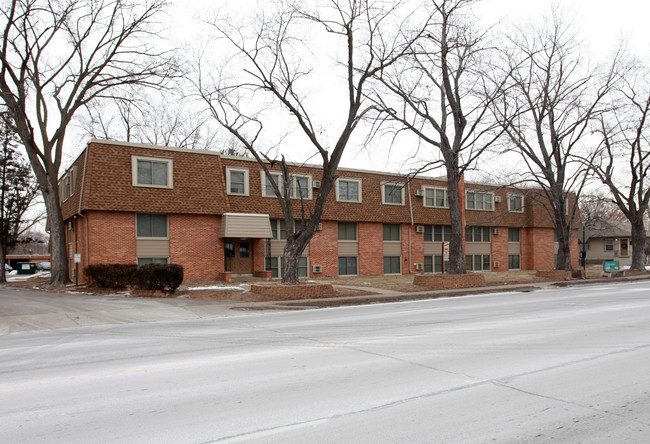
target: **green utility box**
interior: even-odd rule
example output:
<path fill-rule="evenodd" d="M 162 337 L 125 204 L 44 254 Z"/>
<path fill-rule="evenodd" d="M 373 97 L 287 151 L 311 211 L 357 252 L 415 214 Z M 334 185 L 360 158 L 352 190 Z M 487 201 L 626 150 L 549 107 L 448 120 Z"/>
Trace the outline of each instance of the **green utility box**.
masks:
<path fill-rule="evenodd" d="M 32 262 L 27 262 L 23 263 L 18 263 L 17 266 L 17 274 L 23 275 L 30 274 L 35 274 L 36 272 L 36 263 Z"/>

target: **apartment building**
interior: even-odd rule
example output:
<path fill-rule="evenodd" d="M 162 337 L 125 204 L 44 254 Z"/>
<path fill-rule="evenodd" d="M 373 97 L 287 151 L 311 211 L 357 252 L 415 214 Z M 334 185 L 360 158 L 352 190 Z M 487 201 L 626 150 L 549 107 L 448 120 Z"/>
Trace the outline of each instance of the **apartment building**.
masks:
<path fill-rule="evenodd" d="M 96 263 L 177 263 L 184 267 L 186 280 L 220 280 L 228 273 L 245 275 L 269 270 L 275 278 L 280 276 L 286 234 L 281 210 L 268 179 L 254 159 L 221 155 L 214 152 L 99 140 L 92 140 L 60 180 L 61 205 L 66 224 L 71 273 Z M 443 246 L 451 234 L 446 182 L 438 178 L 416 177 L 409 181 L 396 174 L 340 168 L 335 188 L 329 195 L 319 227 L 300 261 L 300 275 L 306 277 L 431 273 L 441 272 L 443 266 Z M 467 269 L 471 271 L 493 271 L 553 268 L 556 250 L 553 225 L 537 191 L 522 192 L 515 189 L 463 182 L 459 190 L 465 226 L 464 246 Z M 312 205 L 319 190 L 320 172 L 319 166 L 291 165 L 291 196 L 296 199 L 295 217 L 300 218 L 300 195 L 307 205 Z M 573 261 L 577 264 L 577 240 L 574 235 L 572 242 Z M 76 268 L 74 261 L 75 253 L 80 260 Z M 281 175 L 278 167 L 274 181 Z"/>

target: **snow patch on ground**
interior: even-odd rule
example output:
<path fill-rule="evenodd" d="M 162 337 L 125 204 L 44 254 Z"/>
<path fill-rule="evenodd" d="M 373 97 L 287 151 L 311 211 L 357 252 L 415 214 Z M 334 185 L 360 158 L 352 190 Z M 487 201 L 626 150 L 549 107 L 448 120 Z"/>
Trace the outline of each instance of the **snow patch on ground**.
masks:
<path fill-rule="evenodd" d="M 6 274 L 6 279 L 10 282 L 27 280 L 36 277 L 49 277 L 51 273 L 46 271 L 38 272 L 34 274 L 18 275 L 16 270 L 15 270 L 10 273 Z"/>
<path fill-rule="evenodd" d="M 213 286 L 193 287 L 189 287 L 184 289 L 186 291 L 212 290 L 239 290 L 243 291 L 245 289 L 244 288 L 237 286 L 226 286 L 215 285 Z"/>

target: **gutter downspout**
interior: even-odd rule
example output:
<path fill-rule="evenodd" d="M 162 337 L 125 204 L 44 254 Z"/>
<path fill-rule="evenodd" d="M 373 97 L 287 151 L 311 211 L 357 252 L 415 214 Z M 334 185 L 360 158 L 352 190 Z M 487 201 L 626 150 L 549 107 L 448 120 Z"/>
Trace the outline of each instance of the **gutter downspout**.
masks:
<path fill-rule="evenodd" d="M 82 203 L 84 194 L 85 182 L 87 167 L 88 154 L 90 147 L 90 141 L 87 145 L 86 150 L 84 157 L 84 165 L 82 177 L 81 187 L 79 199 L 78 215 L 85 220 L 85 234 L 86 240 L 85 244 L 86 250 L 85 258 L 87 266 L 90 265 L 89 256 L 89 230 L 88 226 L 89 220 L 82 213 Z"/>

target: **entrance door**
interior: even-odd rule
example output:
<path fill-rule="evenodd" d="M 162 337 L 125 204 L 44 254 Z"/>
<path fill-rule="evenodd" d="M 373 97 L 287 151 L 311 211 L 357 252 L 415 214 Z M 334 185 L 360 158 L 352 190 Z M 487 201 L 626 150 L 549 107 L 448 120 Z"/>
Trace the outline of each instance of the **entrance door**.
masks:
<path fill-rule="evenodd" d="M 248 240 L 243 240 L 229 239 L 225 241 L 225 271 L 235 274 L 250 274 L 253 272 L 252 253 L 252 242 Z"/>
<path fill-rule="evenodd" d="M 619 253 L 621 257 L 625 257 L 629 256 L 629 252 L 628 250 L 629 244 L 628 239 L 625 238 L 620 240 L 620 253 Z"/>

